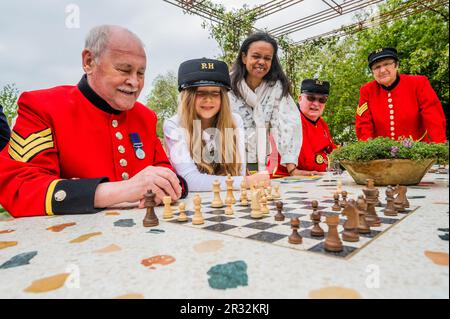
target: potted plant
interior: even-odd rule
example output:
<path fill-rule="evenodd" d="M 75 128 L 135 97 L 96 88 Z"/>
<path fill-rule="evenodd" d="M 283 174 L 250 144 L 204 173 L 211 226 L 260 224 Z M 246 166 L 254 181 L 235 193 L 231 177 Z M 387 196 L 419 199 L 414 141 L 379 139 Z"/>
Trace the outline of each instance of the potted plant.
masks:
<path fill-rule="evenodd" d="M 380 186 L 393 185 L 411 185 L 418 184 L 432 165 L 436 163 L 445 165 L 448 164 L 449 154 L 448 144 L 442 144 L 415 142 L 410 139 L 404 139 L 396 141 L 386 138 L 380 137 L 366 141 L 361 141 L 343 146 L 335 150 L 331 155 L 331 161 L 338 162 L 348 171 L 357 184 L 366 184 L 366 179 L 374 179 L 376 185 Z"/>

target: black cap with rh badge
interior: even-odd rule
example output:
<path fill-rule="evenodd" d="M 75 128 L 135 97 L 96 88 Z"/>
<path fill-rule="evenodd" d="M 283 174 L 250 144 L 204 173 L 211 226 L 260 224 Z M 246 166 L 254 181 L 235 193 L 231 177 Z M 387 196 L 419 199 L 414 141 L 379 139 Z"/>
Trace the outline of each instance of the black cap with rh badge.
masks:
<path fill-rule="evenodd" d="M 226 89 L 231 90 L 229 70 L 227 65 L 225 62 L 212 59 L 202 58 L 200 59 L 196 59 L 185 61 L 180 65 L 178 73 L 178 90 L 181 91 L 190 87 L 213 86 L 218 86 L 228 88 Z"/>
<path fill-rule="evenodd" d="M 326 81 L 322 81 L 317 79 L 306 79 L 302 81 L 301 88 L 301 93 L 311 93 L 323 95 L 329 96 L 330 86 L 330 82 Z"/>
<path fill-rule="evenodd" d="M 370 53 L 368 57 L 369 68 L 371 68 L 374 63 L 381 60 L 385 59 L 390 58 L 394 59 L 395 61 L 399 61 L 399 59 L 397 51 L 395 48 L 380 48 Z"/>

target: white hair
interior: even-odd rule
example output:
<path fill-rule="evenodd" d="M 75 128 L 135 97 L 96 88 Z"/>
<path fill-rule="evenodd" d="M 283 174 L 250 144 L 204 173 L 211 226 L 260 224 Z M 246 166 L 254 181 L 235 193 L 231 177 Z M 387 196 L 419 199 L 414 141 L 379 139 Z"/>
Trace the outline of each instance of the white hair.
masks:
<path fill-rule="evenodd" d="M 92 52 L 95 61 L 98 61 L 98 59 L 105 50 L 108 44 L 110 37 L 113 32 L 118 30 L 127 32 L 140 43 L 144 49 L 144 45 L 143 43 L 136 34 L 125 28 L 119 26 L 109 25 L 101 25 L 95 27 L 90 30 L 86 38 L 85 43 L 85 49 L 86 49 Z"/>

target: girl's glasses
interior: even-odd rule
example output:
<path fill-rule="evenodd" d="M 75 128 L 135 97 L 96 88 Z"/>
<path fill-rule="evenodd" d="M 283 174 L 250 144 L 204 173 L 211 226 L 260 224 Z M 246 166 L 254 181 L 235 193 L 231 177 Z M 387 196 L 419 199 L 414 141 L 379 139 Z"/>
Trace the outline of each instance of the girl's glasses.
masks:
<path fill-rule="evenodd" d="M 209 97 L 214 100 L 217 99 L 219 99 L 221 96 L 221 92 L 219 91 L 210 91 L 212 92 L 206 91 L 199 91 L 195 92 L 196 97 L 200 98 L 201 99 L 205 100 Z"/>

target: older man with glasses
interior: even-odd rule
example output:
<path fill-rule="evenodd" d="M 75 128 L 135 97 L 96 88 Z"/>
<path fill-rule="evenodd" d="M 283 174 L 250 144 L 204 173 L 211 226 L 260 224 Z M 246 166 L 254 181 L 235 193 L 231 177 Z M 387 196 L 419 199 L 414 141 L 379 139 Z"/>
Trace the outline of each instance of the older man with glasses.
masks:
<path fill-rule="evenodd" d="M 322 117 L 328 97 L 330 89 L 330 83 L 326 81 L 321 81 L 317 79 L 305 79 L 301 85 L 301 94 L 299 98 L 299 107 L 301 115 L 301 119 L 303 134 L 303 141 L 298 160 L 298 166 L 290 171 L 287 171 L 285 167 L 279 166 L 275 175 L 289 175 L 298 176 L 305 175 L 307 176 L 321 174 L 328 169 L 328 156 L 336 147 L 330 134 L 328 126 Z"/>
<path fill-rule="evenodd" d="M 356 112 L 356 133 L 359 140 L 365 140 L 381 136 L 396 140 L 406 138 L 410 138 L 416 141 L 442 143 L 446 142 L 446 120 L 440 100 L 428 81 L 427 77 L 419 75 L 408 75 L 399 73 L 399 58 L 396 48 L 383 48 L 372 52 L 368 58 L 369 66 L 375 80 L 362 86 L 360 93 L 359 105 Z"/>

